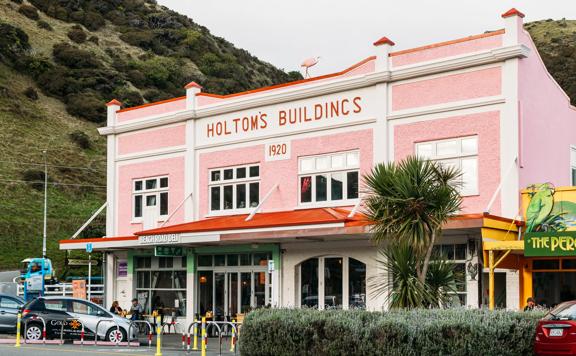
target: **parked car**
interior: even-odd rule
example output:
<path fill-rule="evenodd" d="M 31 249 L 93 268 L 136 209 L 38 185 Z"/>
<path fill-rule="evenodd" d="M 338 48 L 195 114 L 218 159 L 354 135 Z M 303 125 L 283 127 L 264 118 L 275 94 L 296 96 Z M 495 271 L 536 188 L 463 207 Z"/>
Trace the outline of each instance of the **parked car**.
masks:
<path fill-rule="evenodd" d="M 17 323 L 17 315 L 20 308 L 25 302 L 22 298 L 15 296 L 8 295 L 4 294 L 0 294 L 0 332 L 15 332 Z"/>
<path fill-rule="evenodd" d="M 534 351 L 538 355 L 576 355 L 576 300 L 559 304 L 541 319 L 538 323 L 536 331 Z"/>
<path fill-rule="evenodd" d="M 23 305 L 22 332 L 28 340 L 38 340 L 42 338 L 43 320 L 46 324 L 46 338 L 59 338 L 63 327 L 64 338 L 69 339 L 79 338 L 81 333 L 82 325 L 84 325 L 85 339 L 94 339 L 97 324 L 100 320 L 97 331 L 99 340 L 104 340 L 112 342 L 119 342 L 126 341 L 129 330 L 130 321 L 125 318 L 110 313 L 98 305 L 85 300 L 67 297 L 39 297 Z M 131 329 L 131 339 L 135 338 L 136 326 Z M 118 333 L 116 326 L 116 322 L 120 328 Z"/>

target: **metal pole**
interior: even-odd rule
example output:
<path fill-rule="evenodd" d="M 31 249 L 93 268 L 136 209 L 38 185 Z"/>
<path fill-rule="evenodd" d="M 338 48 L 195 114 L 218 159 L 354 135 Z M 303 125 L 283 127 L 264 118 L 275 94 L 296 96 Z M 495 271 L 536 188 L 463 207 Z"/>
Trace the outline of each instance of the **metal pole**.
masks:
<path fill-rule="evenodd" d="M 489 250 L 489 301 L 489 310 L 494 310 L 495 305 L 495 301 L 494 299 L 495 295 L 494 290 L 494 252 L 493 250 Z"/>
<path fill-rule="evenodd" d="M 89 259 L 88 276 L 88 294 L 87 292 L 88 297 L 88 301 L 91 301 L 91 252 L 89 255 Z"/>
<path fill-rule="evenodd" d="M 47 227 L 47 158 L 46 160 L 47 151 L 43 149 L 44 167 L 44 210 L 43 233 L 43 246 L 42 255 L 45 260 L 46 257 L 46 249 Z"/>

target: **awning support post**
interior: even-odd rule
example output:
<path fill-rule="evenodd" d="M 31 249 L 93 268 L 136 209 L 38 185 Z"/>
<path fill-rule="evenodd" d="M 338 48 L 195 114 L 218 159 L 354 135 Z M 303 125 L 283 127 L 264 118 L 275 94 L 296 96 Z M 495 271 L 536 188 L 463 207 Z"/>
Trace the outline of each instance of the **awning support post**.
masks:
<path fill-rule="evenodd" d="M 512 163 L 509 167 L 504 176 L 500 181 L 499 184 L 491 198 L 485 210 L 484 211 L 485 213 L 489 213 L 491 208 L 495 201 L 498 194 L 501 191 L 503 183 L 508 177 L 515 166 L 518 160 L 516 156 Z"/>
<path fill-rule="evenodd" d="M 488 251 L 489 257 L 489 310 L 494 310 L 495 302 L 494 297 L 494 253 L 493 249 Z"/>
<path fill-rule="evenodd" d="M 98 215 L 102 212 L 107 205 L 107 202 L 105 202 L 86 222 L 77 230 L 71 238 L 71 239 L 75 239 Z"/>
<path fill-rule="evenodd" d="M 168 217 L 160 226 L 159 228 L 163 227 L 164 225 L 168 223 L 168 222 L 172 217 L 181 207 L 185 202 L 186 200 L 192 196 L 192 193 L 191 193 L 187 195 L 180 203 Z"/>
<path fill-rule="evenodd" d="M 260 202 L 253 210 L 245 220 L 246 221 L 250 221 L 259 210 L 266 200 L 267 200 L 274 190 L 276 190 L 279 186 L 279 184 L 277 182 L 267 193 L 264 197 Z"/>

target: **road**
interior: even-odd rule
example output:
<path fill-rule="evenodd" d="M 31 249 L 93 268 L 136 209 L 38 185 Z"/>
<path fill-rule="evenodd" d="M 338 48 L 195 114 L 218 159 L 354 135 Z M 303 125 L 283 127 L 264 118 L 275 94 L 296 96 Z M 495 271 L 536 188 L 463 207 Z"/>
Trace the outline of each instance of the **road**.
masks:
<path fill-rule="evenodd" d="M 154 356 L 157 349 L 153 348 L 141 347 L 136 348 L 120 347 L 84 346 L 66 344 L 64 345 L 23 345 L 19 348 L 15 348 L 14 345 L 0 345 L 0 355 L 5 356 L 75 356 L 88 356 L 92 355 L 96 356 L 114 355 L 137 356 Z M 184 351 L 172 348 L 162 349 L 162 356 L 189 356 L 200 355 L 199 351 L 188 353 Z M 218 355 L 218 352 L 211 351 L 206 354 L 212 356 Z M 234 355 L 234 353 L 223 352 L 222 355 Z"/>

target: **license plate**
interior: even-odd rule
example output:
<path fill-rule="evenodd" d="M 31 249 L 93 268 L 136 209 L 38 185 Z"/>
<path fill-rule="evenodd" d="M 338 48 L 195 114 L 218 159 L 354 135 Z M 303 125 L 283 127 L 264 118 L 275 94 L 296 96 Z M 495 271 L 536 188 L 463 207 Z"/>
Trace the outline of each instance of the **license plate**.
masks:
<path fill-rule="evenodd" d="M 563 329 L 551 329 L 549 335 L 552 337 L 558 337 L 563 335 Z"/>

